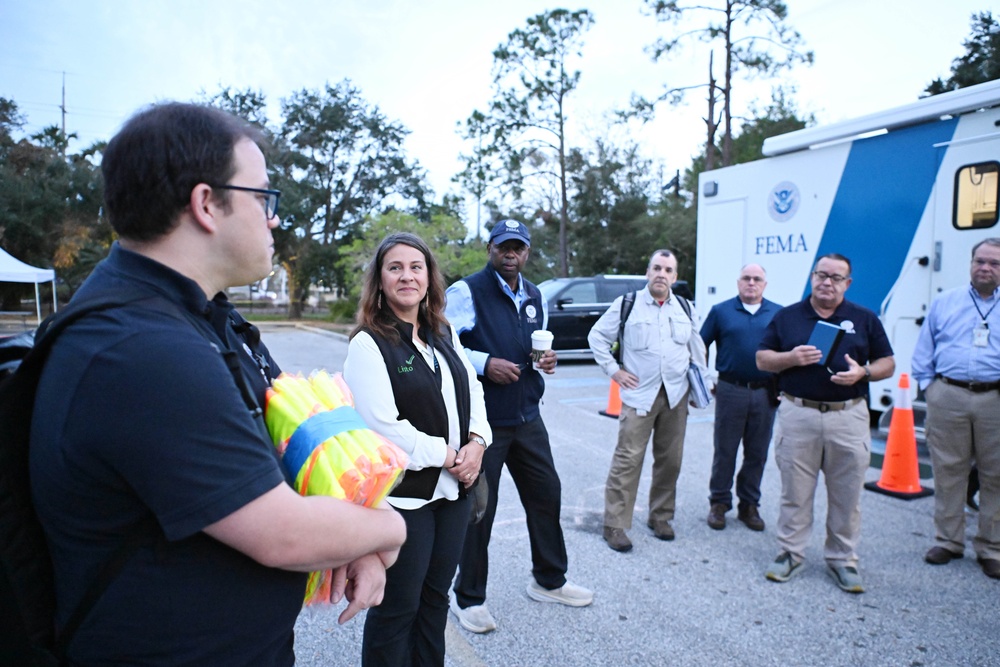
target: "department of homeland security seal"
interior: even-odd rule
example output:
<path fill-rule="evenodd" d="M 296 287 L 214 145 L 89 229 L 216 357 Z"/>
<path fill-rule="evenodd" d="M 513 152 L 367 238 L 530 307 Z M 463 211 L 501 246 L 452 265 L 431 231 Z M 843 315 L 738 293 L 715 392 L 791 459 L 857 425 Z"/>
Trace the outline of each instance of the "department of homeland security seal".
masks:
<path fill-rule="evenodd" d="M 772 190 L 767 201 L 767 210 L 771 218 L 777 222 L 785 222 L 791 219 L 796 213 L 799 207 L 801 198 L 798 188 L 793 182 L 785 181 L 776 185 Z"/>

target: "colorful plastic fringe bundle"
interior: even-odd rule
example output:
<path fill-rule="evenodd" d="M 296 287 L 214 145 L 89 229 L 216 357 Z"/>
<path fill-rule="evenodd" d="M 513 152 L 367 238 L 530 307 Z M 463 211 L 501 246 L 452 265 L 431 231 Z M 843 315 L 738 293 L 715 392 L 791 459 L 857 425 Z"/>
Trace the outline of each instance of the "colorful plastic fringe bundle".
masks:
<path fill-rule="evenodd" d="M 370 507 L 379 504 L 398 483 L 408 462 L 408 456 L 394 444 L 368 428 L 354 408 L 353 396 L 339 373 L 332 376 L 325 371 L 314 371 L 309 378 L 296 374 L 282 373 L 267 391 L 265 419 L 269 432 L 286 468 L 293 479 L 295 489 L 302 495 L 325 495 Z M 309 605 L 329 601 L 332 571 L 310 572 L 304 604 Z"/>

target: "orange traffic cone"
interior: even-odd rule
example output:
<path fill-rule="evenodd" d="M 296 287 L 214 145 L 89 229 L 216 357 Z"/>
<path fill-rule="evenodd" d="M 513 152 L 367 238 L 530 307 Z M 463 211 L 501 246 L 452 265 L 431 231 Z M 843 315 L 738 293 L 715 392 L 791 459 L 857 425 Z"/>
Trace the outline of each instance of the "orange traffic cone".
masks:
<path fill-rule="evenodd" d="M 908 500 L 931 495 L 933 490 L 920 487 L 912 400 L 910 396 L 909 376 L 904 373 L 900 377 L 897 399 L 893 407 L 880 481 L 866 483 L 864 488 L 891 496 Z"/>
<path fill-rule="evenodd" d="M 610 384 L 609 394 L 607 408 L 603 411 L 599 411 L 599 414 L 609 417 L 618 418 L 621 411 L 620 388 L 617 382 L 612 380 Z"/>

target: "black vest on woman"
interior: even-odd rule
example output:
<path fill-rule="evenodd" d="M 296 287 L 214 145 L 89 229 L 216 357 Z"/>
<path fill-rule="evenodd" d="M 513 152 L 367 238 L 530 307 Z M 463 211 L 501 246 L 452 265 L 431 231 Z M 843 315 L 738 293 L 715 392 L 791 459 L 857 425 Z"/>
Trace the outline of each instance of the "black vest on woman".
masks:
<path fill-rule="evenodd" d="M 396 320 L 393 327 L 399 332 L 400 340 L 390 340 L 367 328 L 361 329 L 372 337 L 381 352 L 391 384 L 399 420 L 407 420 L 418 430 L 428 435 L 449 439 L 448 413 L 442 393 L 441 368 L 437 363 L 429 366 L 412 340 L 412 325 Z M 471 395 L 468 375 L 448 332 L 434 333 L 426 326 L 420 326 L 419 335 L 435 353 L 445 359 L 454 383 L 459 420 L 459 435 L 464 438 L 469 434 Z M 390 495 L 396 497 L 405 497 L 429 500 L 432 496 L 442 469 L 435 467 L 406 471 L 402 481 Z M 459 484 L 460 497 L 465 495 L 464 485 Z"/>

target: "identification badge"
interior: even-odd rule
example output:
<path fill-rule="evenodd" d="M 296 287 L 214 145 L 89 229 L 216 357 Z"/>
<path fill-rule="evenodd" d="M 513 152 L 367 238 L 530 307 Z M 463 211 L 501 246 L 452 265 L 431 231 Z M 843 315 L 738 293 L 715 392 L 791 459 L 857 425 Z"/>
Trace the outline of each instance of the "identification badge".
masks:
<path fill-rule="evenodd" d="M 976 347 L 988 347 L 989 329 L 984 321 L 975 327 L 973 333 L 973 345 Z"/>

